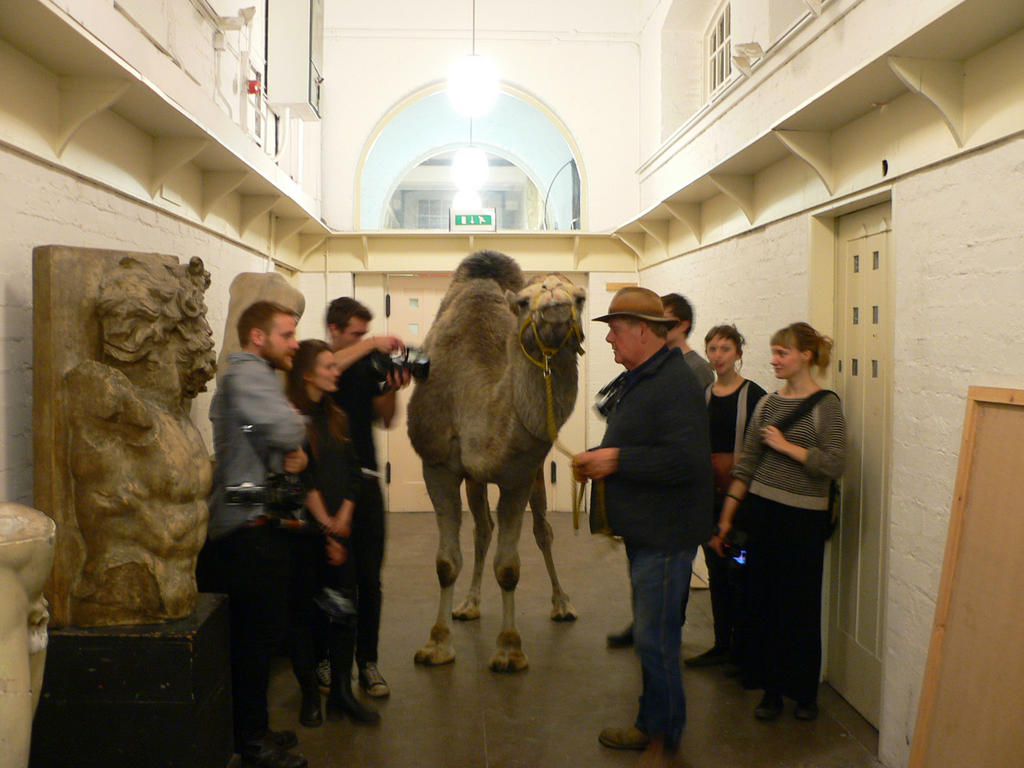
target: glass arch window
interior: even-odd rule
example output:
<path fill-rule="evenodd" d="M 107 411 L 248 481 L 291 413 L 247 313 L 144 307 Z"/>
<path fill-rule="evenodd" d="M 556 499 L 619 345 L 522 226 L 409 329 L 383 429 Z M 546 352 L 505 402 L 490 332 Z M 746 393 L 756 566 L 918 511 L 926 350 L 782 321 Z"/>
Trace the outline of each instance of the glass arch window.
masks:
<path fill-rule="evenodd" d="M 483 207 L 495 208 L 499 230 L 581 229 L 582 183 L 576 157 L 562 130 L 549 115 L 525 99 L 503 91 L 491 113 L 472 122 L 472 144 L 484 150 L 488 157 L 489 179 L 480 190 Z M 420 98 L 392 116 L 378 132 L 365 157 L 360 178 L 358 226 L 364 230 L 397 229 L 448 229 L 449 209 L 456 190 L 450 174 L 452 156 L 459 147 L 469 144 L 471 124 L 452 110 L 443 91 Z"/>

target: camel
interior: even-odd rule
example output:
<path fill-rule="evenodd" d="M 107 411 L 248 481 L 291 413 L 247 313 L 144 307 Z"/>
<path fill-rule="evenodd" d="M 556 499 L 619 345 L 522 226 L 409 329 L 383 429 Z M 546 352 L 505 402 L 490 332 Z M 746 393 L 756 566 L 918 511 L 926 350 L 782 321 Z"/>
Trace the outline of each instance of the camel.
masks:
<path fill-rule="evenodd" d="M 503 621 L 490 667 L 494 672 L 516 672 L 529 666 L 514 619 L 514 592 L 521 572 L 517 548 L 525 508 L 556 433 L 574 409 L 577 389 L 577 353 L 582 354 L 580 318 L 586 292 L 558 273 L 537 277 L 524 286 L 521 270 L 511 258 L 496 252 L 484 251 L 472 254 L 459 265 L 423 345 L 432 360 L 430 377 L 417 383 L 409 401 L 408 430 L 411 443 L 422 460 L 424 480 L 438 519 L 439 541 L 435 565 L 440 586 L 439 610 L 427 644 L 414 655 L 417 663 L 440 666 L 455 659 L 449 623 L 452 612 L 454 585 L 462 565 L 459 537 L 462 509 L 460 486 L 464 480 L 476 528 L 476 560 L 480 571 L 493 526 L 487 505 L 486 484 L 496 484 L 500 492 L 497 507 L 498 539 L 493 569 L 502 594 Z M 538 545 L 550 549 L 550 527 L 543 518 L 543 503 L 533 508 Z M 479 606 L 479 583 L 467 601 L 470 613 Z"/>

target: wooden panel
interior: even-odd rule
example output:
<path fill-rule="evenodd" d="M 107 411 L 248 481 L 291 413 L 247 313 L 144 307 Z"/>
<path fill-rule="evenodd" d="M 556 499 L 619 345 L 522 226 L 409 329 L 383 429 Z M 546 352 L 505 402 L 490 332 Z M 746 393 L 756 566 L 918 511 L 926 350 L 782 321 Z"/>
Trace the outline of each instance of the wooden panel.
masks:
<path fill-rule="evenodd" d="M 1022 765 L 1024 754 L 1024 628 L 1019 612 L 1019 600 L 1024 588 L 1024 558 L 1020 557 L 1024 531 L 1024 390 L 970 388 L 947 543 L 934 624 L 909 765 L 913 768 L 938 768 L 969 765 L 973 768 L 1003 768 Z"/>

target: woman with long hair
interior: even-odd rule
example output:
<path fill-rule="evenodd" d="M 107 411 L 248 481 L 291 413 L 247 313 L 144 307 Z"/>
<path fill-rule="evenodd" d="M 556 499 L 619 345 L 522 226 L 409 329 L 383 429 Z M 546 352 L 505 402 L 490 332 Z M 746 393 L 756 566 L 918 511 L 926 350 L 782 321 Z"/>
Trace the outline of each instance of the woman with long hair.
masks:
<path fill-rule="evenodd" d="M 716 325 L 705 335 L 705 350 L 707 358 L 715 372 L 716 380 L 705 389 L 705 398 L 708 405 L 715 498 L 715 514 L 716 520 L 724 503 L 736 457 L 741 453 L 746 427 L 759 400 L 766 394 L 764 389 L 741 375 L 744 338 L 735 325 Z M 714 647 L 685 661 L 686 665 L 692 667 L 710 666 L 732 661 L 738 663 L 738 619 L 742 590 L 741 579 L 746 570 L 728 563 L 733 552 L 723 558 L 706 543 L 703 547 L 708 572 L 714 631 Z M 734 520 L 734 528 L 740 528 L 740 521 Z"/>
<path fill-rule="evenodd" d="M 723 504 L 717 532 L 710 545 L 721 555 L 740 502 L 746 497 L 745 513 L 748 527 L 747 592 L 743 634 L 742 667 L 744 686 L 766 691 L 754 714 L 760 720 L 773 720 L 782 713 L 784 695 L 796 701 L 795 717 L 807 721 L 817 717 L 817 693 L 821 661 L 821 596 L 824 549 L 832 524 L 829 511 L 831 482 L 841 476 L 846 454 L 846 430 L 838 396 L 815 383 L 811 368 L 824 372 L 829 364 L 832 341 L 801 321 L 778 331 L 771 338 L 772 368 L 784 385 L 776 392 L 761 399 L 755 410 Z"/>
<path fill-rule="evenodd" d="M 327 620 L 327 648 L 331 669 L 331 686 L 327 701 L 358 722 L 375 722 L 380 715 L 355 699 L 351 689 L 351 673 L 355 644 L 355 573 L 346 554 L 361 478 L 360 464 L 347 434 L 347 417 L 326 394 L 337 390 L 338 367 L 329 346 L 320 340 L 305 340 L 300 343 L 287 378 L 286 393 L 293 405 L 308 418 L 308 464 L 303 476 L 308 489 L 306 507 L 323 534 L 304 538 L 313 545 L 297 545 L 292 572 L 293 584 L 291 614 L 297 618 L 292 625 L 298 640 L 293 643 L 292 662 L 303 694 L 299 720 L 305 725 L 316 726 L 323 721 L 315 672 L 316 654 L 314 626 Z"/>

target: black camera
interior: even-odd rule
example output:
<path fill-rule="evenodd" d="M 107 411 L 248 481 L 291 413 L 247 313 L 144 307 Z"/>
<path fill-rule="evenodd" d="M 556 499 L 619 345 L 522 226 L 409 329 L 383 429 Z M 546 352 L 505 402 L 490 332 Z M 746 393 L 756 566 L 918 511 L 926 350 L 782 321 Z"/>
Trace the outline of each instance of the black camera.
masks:
<path fill-rule="evenodd" d="M 622 396 L 626 380 L 627 372 L 624 372 L 602 388 L 597 393 L 594 406 L 598 413 L 605 418 L 614 410 Z"/>
<path fill-rule="evenodd" d="M 306 491 L 298 475 L 287 473 L 275 473 L 268 475 L 264 485 L 249 483 L 226 487 L 224 491 L 224 504 L 236 506 L 250 506 L 263 505 L 268 515 L 275 517 L 295 517 L 295 513 L 302 509 L 305 503 Z"/>
<path fill-rule="evenodd" d="M 407 369 L 415 380 L 425 380 L 429 375 L 430 359 L 426 352 L 420 348 L 412 347 L 407 347 L 403 350 L 397 350 L 389 354 L 375 349 L 370 355 L 371 368 L 379 382 L 384 382 L 390 374 L 398 375 Z"/>

